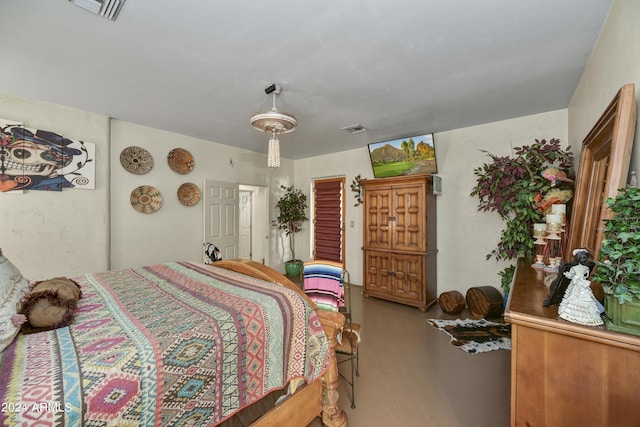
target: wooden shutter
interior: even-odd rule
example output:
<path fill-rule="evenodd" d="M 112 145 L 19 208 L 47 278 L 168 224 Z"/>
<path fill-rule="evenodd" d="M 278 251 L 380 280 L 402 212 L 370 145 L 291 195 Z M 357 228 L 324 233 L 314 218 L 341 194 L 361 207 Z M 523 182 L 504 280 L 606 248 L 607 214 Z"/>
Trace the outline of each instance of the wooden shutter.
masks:
<path fill-rule="evenodd" d="M 344 178 L 336 178 L 338 179 L 318 180 L 314 182 L 314 259 L 338 262 L 344 262 L 343 228 L 344 216 Z"/>

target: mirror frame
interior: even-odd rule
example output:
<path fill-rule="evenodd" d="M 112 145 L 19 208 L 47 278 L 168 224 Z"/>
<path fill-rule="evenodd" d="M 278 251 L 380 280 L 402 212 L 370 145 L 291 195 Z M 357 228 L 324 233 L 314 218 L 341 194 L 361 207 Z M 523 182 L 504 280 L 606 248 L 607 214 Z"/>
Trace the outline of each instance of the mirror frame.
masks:
<path fill-rule="evenodd" d="M 628 174 L 636 122 L 635 84 L 626 84 L 618 92 L 583 142 L 581 151 L 569 229 L 567 249 L 565 253 L 565 261 L 573 260 L 573 249 L 586 248 L 592 258 L 597 261 L 603 236 L 603 220 L 611 218 L 613 214 L 606 206 L 606 199 L 615 197 L 619 189 L 625 187 Z"/>

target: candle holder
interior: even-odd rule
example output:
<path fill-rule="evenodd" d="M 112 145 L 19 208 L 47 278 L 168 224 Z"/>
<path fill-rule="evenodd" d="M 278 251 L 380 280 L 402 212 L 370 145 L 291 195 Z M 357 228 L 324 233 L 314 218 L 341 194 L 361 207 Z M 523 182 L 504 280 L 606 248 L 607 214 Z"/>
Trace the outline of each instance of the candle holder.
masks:
<path fill-rule="evenodd" d="M 545 248 L 545 254 L 543 258 L 544 266 L 543 270 L 548 273 L 558 273 L 562 257 L 556 256 L 560 251 L 559 244 L 560 240 L 552 239 L 548 239 Z"/>
<path fill-rule="evenodd" d="M 566 223 L 566 204 L 555 204 L 551 205 L 551 214 L 558 215 L 560 215 L 560 223 L 563 225 L 567 224 Z"/>
<path fill-rule="evenodd" d="M 544 260 L 545 266 L 544 270 L 547 272 L 554 273 L 558 272 L 558 269 L 563 256 L 561 241 L 562 227 L 562 214 L 547 214 L 546 221 L 547 243 L 545 247 L 545 251 Z"/>
<path fill-rule="evenodd" d="M 560 237 L 560 256 L 564 258 L 564 254 L 565 254 L 568 243 L 568 234 L 566 231 L 568 228 L 568 224 L 566 212 L 566 204 L 555 204 L 551 206 L 551 213 L 556 215 L 560 215 L 561 231 L 558 233 Z"/>
<path fill-rule="evenodd" d="M 542 245 L 546 244 L 546 223 L 536 223 L 534 224 L 533 225 L 533 236 L 535 239 L 534 244 L 538 245 Z"/>
<path fill-rule="evenodd" d="M 548 221 L 546 230 L 547 232 L 547 239 L 550 240 L 561 240 L 561 238 L 560 234 L 562 233 L 563 229 L 561 222 L 557 221 L 559 222 L 549 222 Z"/>
<path fill-rule="evenodd" d="M 534 223 L 533 226 L 533 236 L 535 239 L 534 243 L 536 246 L 535 262 L 531 265 L 535 269 L 545 269 L 544 257 L 544 253 L 547 242 L 546 241 L 546 223 Z"/>

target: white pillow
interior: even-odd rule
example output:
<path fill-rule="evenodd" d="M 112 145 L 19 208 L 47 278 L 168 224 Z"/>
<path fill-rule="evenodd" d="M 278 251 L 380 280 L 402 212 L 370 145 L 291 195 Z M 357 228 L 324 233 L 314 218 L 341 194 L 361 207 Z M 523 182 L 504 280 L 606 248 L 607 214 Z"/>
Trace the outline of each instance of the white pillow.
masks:
<path fill-rule="evenodd" d="M 4 256 L 0 249 L 0 353 L 13 341 L 21 326 L 15 326 L 12 321 L 11 317 L 16 314 L 20 308 L 20 299 L 28 292 L 29 286 L 29 281 L 23 277 L 19 270 Z"/>

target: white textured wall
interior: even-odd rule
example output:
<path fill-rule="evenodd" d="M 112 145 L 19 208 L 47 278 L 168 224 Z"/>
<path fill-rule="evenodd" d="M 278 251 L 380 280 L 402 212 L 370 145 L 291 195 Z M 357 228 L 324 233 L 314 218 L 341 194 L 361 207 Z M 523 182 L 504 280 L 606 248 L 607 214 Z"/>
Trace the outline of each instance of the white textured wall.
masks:
<path fill-rule="evenodd" d="M 21 122 L 28 128 L 49 130 L 71 138 L 95 144 L 96 148 L 96 186 L 95 190 L 65 189 L 61 192 L 28 190 L 21 194 L 0 193 L 0 246 L 6 255 L 21 271 L 24 276 L 32 280 L 40 280 L 56 276 L 73 275 L 89 271 L 104 270 L 108 265 L 109 241 L 109 208 L 108 204 L 109 188 L 109 121 L 107 117 L 56 105 L 0 93 L 0 118 Z"/>
<path fill-rule="evenodd" d="M 581 146 L 582 141 L 620 88 L 627 83 L 635 83 L 636 104 L 640 104 L 640 0 L 615 0 L 592 52 L 588 64 L 570 103 L 568 118 L 568 131 L 571 144 L 576 147 Z M 640 118 L 636 126 L 635 139 L 630 168 L 640 173 Z M 638 111 L 640 117 L 640 107 Z"/>
<path fill-rule="evenodd" d="M 54 131 L 76 139 L 96 144 L 96 190 L 67 189 L 61 192 L 26 191 L 22 194 L 0 193 L 0 248 L 21 270 L 27 278 L 35 280 L 61 275 L 70 276 L 86 272 L 175 260 L 201 260 L 202 253 L 203 203 L 190 207 L 183 206 L 177 201 L 176 190 L 181 183 L 188 181 L 197 183 L 202 190 L 204 179 L 209 179 L 270 187 L 270 217 L 275 212 L 274 205 L 281 185 L 291 185 L 293 162 L 282 158 L 282 169 L 267 169 L 265 155 L 116 120 L 104 116 L 7 94 L 0 94 L 0 117 L 24 123 L 27 127 Z M 120 151 L 130 145 L 143 146 L 151 152 L 156 162 L 154 169 L 146 175 L 134 175 L 124 170 L 119 161 Z M 144 184 L 156 186 L 164 195 L 164 205 L 160 211 L 149 215 L 139 213 L 130 206 L 129 197 L 133 188 Z M 176 147 L 187 148 L 196 157 L 196 168 L 190 175 L 178 175 L 167 166 L 166 156 L 169 150 Z M 286 254 L 280 234 L 271 228 L 270 241 L 270 264 L 283 272 Z M 229 166 L 229 159 L 233 159 L 234 167 Z"/>
<path fill-rule="evenodd" d="M 567 110 L 550 112 L 444 132 L 435 136 L 439 174 L 442 178 L 443 194 L 438 197 L 438 293 L 456 289 L 465 294 L 469 287 L 490 285 L 500 289 L 500 278 L 496 275 L 508 264 L 486 259 L 486 255 L 495 248 L 505 224 L 495 212 L 477 212 L 478 198 L 469 196 L 477 180 L 472 170 L 491 160 L 479 150 L 486 150 L 496 155 L 509 155 L 512 148 L 531 144 L 537 139 L 559 138 L 564 149 L 567 145 Z"/>
<path fill-rule="evenodd" d="M 362 284 L 362 256 L 361 252 L 362 242 L 362 205 L 355 207 L 355 199 L 350 187 L 356 175 L 361 174 L 362 179 L 373 179 L 373 173 L 369 157 L 369 153 L 365 141 L 364 148 L 304 159 L 295 161 L 295 176 L 294 181 L 297 187 L 301 188 L 308 196 L 312 196 L 312 180 L 333 177 L 345 177 L 346 195 L 347 201 L 345 219 L 346 223 L 345 238 L 346 243 L 345 250 L 346 269 L 349 271 L 351 283 Z M 304 260 L 311 259 L 312 244 L 310 237 L 311 223 L 306 222 L 296 241 L 296 257 Z M 350 226 L 353 220 L 353 227 Z"/>
<path fill-rule="evenodd" d="M 111 128 L 112 149 L 111 154 L 112 169 L 111 174 L 112 263 L 111 267 L 115 269 L 161 262 L 186 260 L 202 261 L 203 219 L 203 199 L 197 205 L 186 207 L 177 200 L 177 189 L 183 182 L 193 182 L 199 186 L 204 198 L 203 185 L 206 179 L 250 185 L 270 186 L 271 216 L 280 184 L 289 185 L 293 169 L 293 161 L 282 158 L 282 168 L 269 170 L 266 166 L 266 155 L 117 120 L 113 120 Z M 154 159 L 154 167 L 148 174 L 136 175 L 125 170 L 120 164 L 119 157 L 122 150 L 131 145 L 141 146 L 149 151 Z M 151 214 L 144 214 L 137 211 L 130 205 L 130 193 L 140 185 L 152 185 L 162 193 L 164 202 L 161 209 Z M 195 157 L 195 169 L 187 174 L 178 174 L 170 169 L 167 162 L 167 153 L 174 148 L 185 148 Z M 270 239 L 270 265 L 283 272 L 284 268 L 281 241 L 277 232 L 272 227 Z M 232 158 L 233 166 L 228 163 Z"/>
<path fill-rule="evenodd" d="M 551 112 L 440 133 L 434 135 L 437 153 L 438 173 L 442 178 L 443 194 L 437 197 L 438 281 L 438 293 L 450 290 L 459 290 L 464 294 L 470 286 L 490 285 L 500 288 L 500 281 L 496 273 L 506 266 L 492 261 L 486 261 L 485 256 L 497 244 L 503 224 L 497 214 L 477 212 L 477 199 L 469 196 L 476 182 L 472 170 L 489 160 L 480 150 L 487 150 L 497 155 L 508 155 L 511 148 L 533 143 L 535 138 L 542 139 L 560 138 L 565 148 L 567 144 L 567 110 Z M 299 160 L 295 164 L 295 183 L 308 194 L 313 179 L 345 175 L 347 183 L 346 246 L 347 269 L 351 272 L 352 283 L 362 284 L 362 206 L 353 207 L 353 194 L 350 190 L 351 181 L 359 173 L 365 178 L 373 178 L 366 142 L 364 148 Z M 297 240 L 297 251 L 302 259 L 310 259 L 309 223 Z M 349 226 L 352 220 L 355 225 L 354 229 Z"/>

